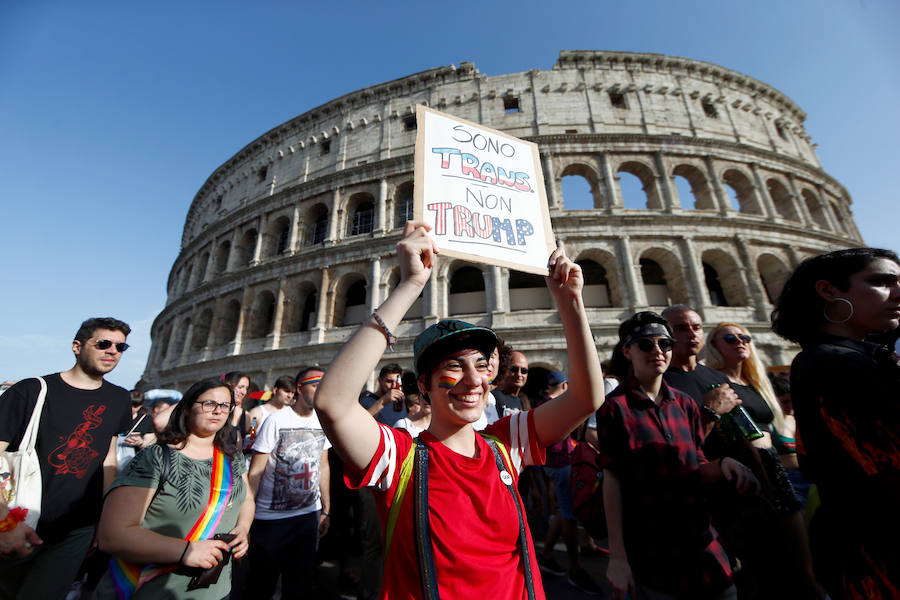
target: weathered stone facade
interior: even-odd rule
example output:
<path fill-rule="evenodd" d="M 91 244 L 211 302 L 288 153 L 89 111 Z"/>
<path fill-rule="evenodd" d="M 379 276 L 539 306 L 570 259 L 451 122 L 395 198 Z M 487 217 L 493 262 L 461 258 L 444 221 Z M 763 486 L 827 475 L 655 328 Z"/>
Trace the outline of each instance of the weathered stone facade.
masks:
<path fill-rule="evenodd" d="M 795 265 L 806 256 L 863 243 L 851 216 L 849 193 L 821 168 L 803 124 L 806 115 L 790 99 L 764 83 L 713 64 L 661 55 L 596 51 L 563 51 L 553 69 L 485 77 L 471 63 L 438 68 L 350 93 L 303 114 L 254 140 L 208 177 L 188 211 L 180 253 L 170 272 L 167 305 L 155 321 L 143 385 L 183 387 L 204 376 L 240 369 L 264 385 L 304 364 L 327 364 L 355 328 L 387 295 L 400 277 L 392 255 L 404 221 L 411 213 L 416 104 L 420 103 L 535 142 L 540 148 L 554 233 L 586 271 L 589 312 L 600 353 L 608 356 L 620 321 L 635 310 L 678 302 L 698 306 L 708 325 L 727 320 L 742 323 L 754 333 L 763 357 L 778 365 L 789 361 L 792 351 L 767 328 L 771 302 Z M 539 366 L 565 369 L 565 346 L 558 319 L 540 279 L 496 267 L 444 260 L 398 332 L 401 342 L 384 360 L 411 365 L 411 338 L 429 324 L 449 315 L 491 326 Z M 589 185 L 594 208 L 574 210 L 563 197 L 561 181 L 566 176 L 582 176 Z M 619 182 L 623 173 L 638 177 L 644 190 L 646 208 L 626 208 Z M 679 197 L 674 178 L 686 178 L 693 198 Z"/>

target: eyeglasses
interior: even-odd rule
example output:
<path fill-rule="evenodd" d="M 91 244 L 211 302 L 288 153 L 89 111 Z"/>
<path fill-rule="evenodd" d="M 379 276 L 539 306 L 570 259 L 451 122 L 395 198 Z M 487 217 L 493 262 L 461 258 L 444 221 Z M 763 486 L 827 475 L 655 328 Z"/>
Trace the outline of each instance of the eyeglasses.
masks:
<path fill-rule="evenodd" d="M 217 409 L 220 409 L 225 412 L 232 412 L 234 405 L 230 403 L 218 403 L 212 400 L 207 400 L 202 402 L 197 402 L 201 407 L 203 412 L 210 413 L 217 412 Z"/>
<path fill-rule="evenodd" d="M 114 345 L 117 351 L 121 353 L 125 351 L 130 347 L 128 343 L 122 342 L 115 343 L 109 340 L 103 339 L 94 342 L 94 344 L 97 348 L 101 350 L 105 350 L 109 348 Z"/>
<path fill-rule="evenodd" d="M 527 374 L 529 370 L 527 367 L 512 366 L 508 369 L 513 373 L 516 373 Z"/>
<path fill-rule="evenodd" d="M 648 353 L 652 352 L 655 347 L 658 347 L 663 353 L 668 352 L 673 348 L 674 342 L 668 338 L 660 337 L 662 338 L 640 338 L 634 342 L 642 352 Z"/>
<path fill-rule="evenodd" d="M 736 335 L 731 333 L 728 333 L 722 336 L 722 338 L 725 342 L 731 345 L 737 344 L 739 341 L 745 344 L 749 344 L 752 340 L 752 336 L 745 334 L 740 334 Z"/>

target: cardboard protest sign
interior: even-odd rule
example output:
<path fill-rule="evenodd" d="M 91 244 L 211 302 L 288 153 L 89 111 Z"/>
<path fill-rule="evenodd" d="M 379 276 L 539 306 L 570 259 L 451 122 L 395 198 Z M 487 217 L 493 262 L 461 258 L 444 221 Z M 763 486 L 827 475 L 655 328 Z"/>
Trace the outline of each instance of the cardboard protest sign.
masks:
<path fill-rule="evenodd" d="M 415 185 L 414 212 L 416 220 L 423 220 L 433 226 L 431 233 L 443 255 L 506 267 L 547 276 L 547 260 L 555 247 L 537 145 L 489 128 L 421 106 L 417 106 L 417 134 L 415 156 Z"/>

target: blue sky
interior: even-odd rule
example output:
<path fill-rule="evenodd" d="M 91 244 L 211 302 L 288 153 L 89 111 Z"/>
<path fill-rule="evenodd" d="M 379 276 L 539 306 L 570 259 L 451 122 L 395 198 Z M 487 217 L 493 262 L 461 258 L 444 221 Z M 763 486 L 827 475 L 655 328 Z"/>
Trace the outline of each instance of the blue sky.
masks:
<path fill-rule="evenodd" d="M 128 388 L 140 378 L 150 346 L 149 327 L 164 305 L 167 274 L 179 250 L 182 227 L 191 199 L 212 171 L 249 142 L 280 123 L 347 92 L 438 66 L 470 61 L 485 75 L 551 68 L 561 49 L 600 49 L 662 53 L 713 62 L 760 79 L 790 96 L 807 114 L 806 129 L 816 143 L 822 166 L 851 192 L 856 220 L 867 244 L 899 250 L 896 233 L 900 208 L 892 181 L 900 170 L 896 147 L 900 132 L 900 35 L 900 3 L 887 0 L 833 0 L 778 2 L 505 2 L 404 3 L 398 2 L 90 2 L 0 0 L 0 178 L 2 293 L 0 304 L 0 381 L 56 371 L 71 367 L 70 341 L 80 322 L 88 316 L 113 315 L 133 324 L 132 346 L 109 379 Z"/>

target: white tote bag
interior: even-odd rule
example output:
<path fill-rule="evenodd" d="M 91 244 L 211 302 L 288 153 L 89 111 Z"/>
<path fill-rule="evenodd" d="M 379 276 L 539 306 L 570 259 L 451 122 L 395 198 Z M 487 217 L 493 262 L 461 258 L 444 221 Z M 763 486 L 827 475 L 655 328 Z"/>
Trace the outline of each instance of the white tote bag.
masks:
<path fill-rule="evenodd" d="M 29 509 L 25 521 L 31 528 L 36 528 L 40 516 L 42 491 L 42 479 L 39 458 L 35 449 L 35 444 L 42 411 L 47 391 L 46 383 L 43 378 L 38 377 L 41 389 L 34 409 L 17 451 L 0 453 L 0 473 L 10 473 L 12 481 L 8 503 L 10 508 L 20 507 Z"/>

